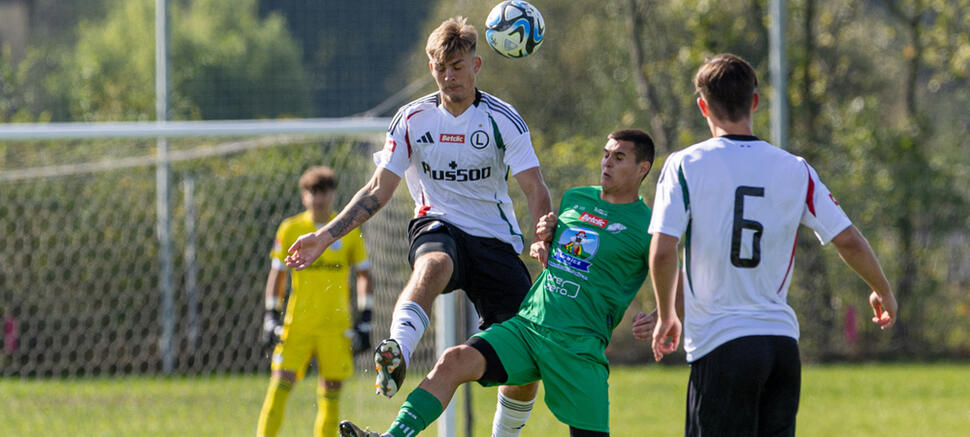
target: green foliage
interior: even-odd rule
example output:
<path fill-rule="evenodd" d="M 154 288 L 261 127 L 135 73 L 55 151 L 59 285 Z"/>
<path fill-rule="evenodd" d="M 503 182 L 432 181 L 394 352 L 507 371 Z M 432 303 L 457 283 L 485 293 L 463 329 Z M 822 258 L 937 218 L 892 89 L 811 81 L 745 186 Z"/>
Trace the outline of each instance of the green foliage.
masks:
<path fill-rule="evenodd" d="M 302 68 L 299 49 L 287 32 L 284 21 L 276 14 L 260 20 L 256 15 L 256 0 L 233 2 L 203 0 L 187 3 L 173 2 L 170 14 L 171 39 L 170 43 L 171 119 L 261 118 L 305 115 L 309 107 L 308 84 Z M 154 118 L 155 76 L 154 1 L 138 0 L 122 3 L 111 9 L 103 20 L 83 21 L 79 28 L 77 46 L 64 67 L 76 74 L 71 77 L 71 111 L 74 119 L 95 121 L 150 120 Z"/>

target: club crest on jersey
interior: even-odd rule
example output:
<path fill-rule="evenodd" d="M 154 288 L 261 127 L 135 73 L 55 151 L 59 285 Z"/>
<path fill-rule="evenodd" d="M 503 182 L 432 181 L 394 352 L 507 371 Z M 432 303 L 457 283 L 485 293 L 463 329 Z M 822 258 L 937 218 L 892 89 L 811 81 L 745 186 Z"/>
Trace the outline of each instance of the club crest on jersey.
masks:
<path fill-rule="evenodd" d="M 485 131 L 481 130 L 477 130 L 471 134 L 470 143 L 475 149 L 483 149 L 488 146 L 490 140 L 488 135 Z"/>
<path fill-rule="evenodd" d="M 587 212 L 583 212 L 578 219 L 601 228 L 605 228 L 609 222 L 608 220 Z"/>
<path fill-rule="evenodd" d="M 561 233 L 555 249 L 553 253 L 553 258 L 557 261 L 567 266 L 584 272 L 588 272 L 591 265 L 591 260 L 594 258 L 599 246 L 599 234 L 593 230 L 577 227 L 571 227 Z"/>
<path fill-rule="evenodd" d="M 465 134 L 447 134 L 441 133 L 439 140 L 444 143 L 465 143 Z"/>

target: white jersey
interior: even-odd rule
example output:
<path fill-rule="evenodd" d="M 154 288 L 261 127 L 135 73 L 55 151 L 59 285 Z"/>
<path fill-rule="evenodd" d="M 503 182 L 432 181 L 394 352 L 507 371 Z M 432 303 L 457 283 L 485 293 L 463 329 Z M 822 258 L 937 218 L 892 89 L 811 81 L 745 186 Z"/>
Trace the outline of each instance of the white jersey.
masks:
<path fill-rule="evenodd" d="M 512 245 L 516 252 L 521 252 L 524 242 L 508 192 L 507 177 L 539 165 L 527 125 L 512 106 L 489 94 L 476 90 L 475 102 L 457 118 L 441 106 L 438 93 L 426 96 L 403 106 L 394 117 L 388 131 L 384 149 L 374 155 L 375 164 L 405 178 L 416 207 L 415 216 L 436 216 L 474 236 L 495 238 Z"/>
<path fill-rule="evenodd" d="M 813 169 L 805 160 L 752 136 L 730 135 L 710 139 L 670 155 L 665 163 L 658 183 L 649 232 L 680 237 L 684 234 L 684 302 L 685 306 L 684 345 L 688 362 L 699 359 L 723 343 L 739 337 L 755 335 L 777 335 L 799 339 L 799 326 L 794 312 L 787 301 L 799 223 L 811 227 L 823 245 L 852 224 Z"/>

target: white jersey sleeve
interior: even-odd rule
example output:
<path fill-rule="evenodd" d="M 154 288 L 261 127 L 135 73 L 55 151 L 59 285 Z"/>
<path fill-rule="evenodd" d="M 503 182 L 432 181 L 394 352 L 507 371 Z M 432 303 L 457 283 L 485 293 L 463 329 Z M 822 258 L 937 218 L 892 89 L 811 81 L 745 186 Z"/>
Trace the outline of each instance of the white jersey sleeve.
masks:
<path fill-rule="evenodd" d="M 528 130 L 509 140 L 506 144 L 506 148 L 503 160 L 505 164 L 509 167 L 510 172 L 513 176 L 525 170 L 539 166 L 539 162 L 531 141 L 531 136 Z"/>
<path fill-rule="evenodd" d="M 810 227 L 815 233 L 821 244 L 825 245 L 841 232 L 850 226 L 851 222 L 828 189 L 821 181 L 815 169 L 802 159 L 808 172 L 808 191 L 806 195 L 806 207 L 802 215 L 801 224 Z"/>
<path fill-rule="evenodd" d="M 410 115 L 409 105 L 400 109 L 393 119 L 387 132 L 384 148 L 373 155 L 374 162 L 377 167 L 386 169 L 392 172 L 398 176 L 402 177 L 410 164 L 410 159 L 411 151 L 407 136 L 407 120 Z"/>
<path fill-rule="evenodd" d="M 680 154 L 674 153 L 668 157 L 662 169 L 656 190 L 653 210 L 648 232 L 652 234 L 661 233 L 679 238 L 685 233 L 689 220 L 689 206 L 679 173 Z"/>

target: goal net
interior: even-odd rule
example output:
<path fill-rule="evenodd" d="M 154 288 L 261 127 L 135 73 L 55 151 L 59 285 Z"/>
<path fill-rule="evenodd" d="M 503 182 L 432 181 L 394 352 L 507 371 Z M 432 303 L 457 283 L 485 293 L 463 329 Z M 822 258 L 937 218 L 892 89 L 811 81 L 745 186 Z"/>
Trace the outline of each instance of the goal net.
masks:
<path fill-rule="evenodd" d="M 75 138 L 35 140 L 0 140 L 0 313 L 4 326 L 0 365 L 2 376 L 29 377 L 152 374 L 171 371 L 181 374 L 252 372 L 269 368 L 268 352 L 260 344 L 264 291 L 275 230 L 283 218 L 302 212 L 297 181 L 308 165 L 329 165 L 340 178 L 334 209 L 340 209 L 373 172 L 371 156 L 382 144 L 383 134 L 370 129 L 346 134 L 257 134 L 234 136 L 187 136 L 168 139 L 169 192 L 167 198 L 171 248 L 170 297 L 165 297 L 158 222 L 155 138 Z M 406 227 L 414 206 L 402 185 L 391 202 L 362 228 L 373 266 L 376 293 L 375 338 L 386 332 L 395 300 L 408 277 Z M 429 368 L 435 362 L 433 325 L 413 357 L 416 368 Z M 373 366 L 366 356 L 358 358 L 358 368 Z"/>

